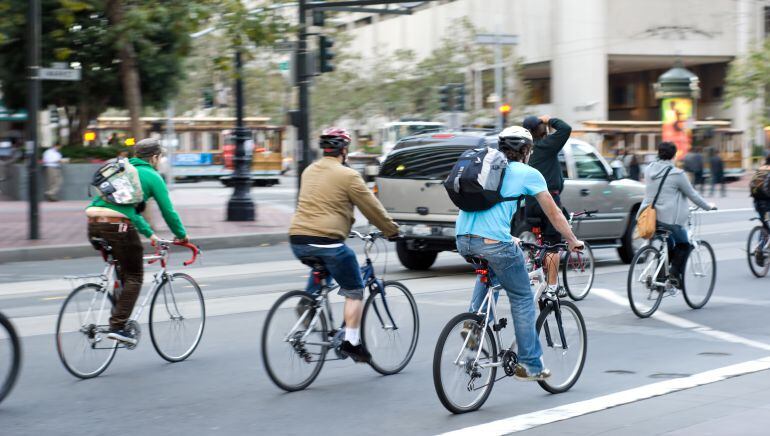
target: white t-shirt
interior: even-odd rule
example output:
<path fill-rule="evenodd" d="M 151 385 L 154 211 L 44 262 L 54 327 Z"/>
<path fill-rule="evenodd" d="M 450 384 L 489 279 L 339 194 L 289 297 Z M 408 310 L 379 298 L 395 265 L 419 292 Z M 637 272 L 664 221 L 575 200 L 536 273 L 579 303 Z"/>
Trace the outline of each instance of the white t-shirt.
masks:
<path fill-rule="evenodd" d="M 61 165 L 62 155 L 55 147 L 50 147 L 43 153 L 42 160 L 43 166 L 50 167 L 58 167 Z"/>

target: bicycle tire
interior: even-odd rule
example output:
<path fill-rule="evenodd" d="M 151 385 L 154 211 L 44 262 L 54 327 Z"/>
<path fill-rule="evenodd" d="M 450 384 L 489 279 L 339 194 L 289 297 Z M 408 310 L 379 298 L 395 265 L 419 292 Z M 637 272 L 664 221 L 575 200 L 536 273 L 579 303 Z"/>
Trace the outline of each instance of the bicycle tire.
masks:
<path fill-rule="evenodd" d="M 581 339 L 579 347 L 577 365 L 572 369 L 568 378 L 564 383 L 557 385 L 554 384 L 556 374 L 552 372 L 551 377 L 545 380 L 538 381 L 538 384 L 545 390 L 553 394 L 563 393 L 569 390 L 577 381 L 582 373 L 587 355 L 587 332 L 584 319 L 579 309 L 574 303 L 567 301 L 559 301 L 559 317 L 554 316 L 554 320 L 562 319 L 562 330 L 564 330 L 563 314 L 565 307 L 568 312 L 573 313 L 577 322 L 578 330 L 578 334 Z M 552 305 L 539 314 L 536 324 L 537 333 L 539 338 L 545 324 L 552 313 L 556 314 L 554 306 Z M 554 342 L 549 346 L 547 341 L 543 348 L 544 354 L 543 358 L 545 362 L 553 372 L 555 366 L 546 357 L 546 352 L 549 347 L 555 350 L 559 347 L 559 342 Z M 550 323 L 548 328 L 552 342 L 555 334 L 558 340 L 558 326 L 551 326 Z M 575 348 L 568 345 L 567 351 Z M 564 351 L 555 354 L 565 355 Z"/>
<path fill-rule="evenodd" d="M 758 265 L 755 263 L 756 257 L 757 246 L 753 246 L 752 242 L 756 233 L 759 233 L 760 238 L 764 235 L 766 247 L 765 250 L 770 254 L 770 247 L 766 246 L 770 244 L 768 240 L 770 237 L 763 226 L 756 226 L 751 231 L 747 243 L 747 254 L 749 266 L 752 274 L 759 278 L 765 277 L 770 269 L 770 256 L 765 257 L 763 266 Z"/>
<path fill-rule="evenodd" d="M 692 292 L 688 292 L 687 287 L 688 268 L 693 257 L 691 252 L 686 264 L 682 286 L 682 293 L 686 303 L 689 306 L 693 309 L 699 309 L 705 306 L 713 293 L 716 281 L 717 267 L 715 256 L 713 249 L 709 243 L 699 239 L 698 244 L 699 247 L 705 247 L 713 266 L 711 273 L 711 278 L 708 289 L 704 298 L 697 302 Z"/>
<path fill-rule="evenodd" d="M 20 340 L 14 326 L 6 316 L 0 313 L 0 328 L 6 330 L 12 354 L 10 361 L 10 367 L 8 373 L 2 378 L 0 378 L 0 404 L 7 397 L 13 388 L 19 376 L 21 365 L 21 357 L 22 353 Z"/>
<path fill-rule="evenodd" d="M 170 283 L 166 277 L 156 289 L 151 301 L 149 313 L 149 326 L 151 341 L 154 348 L 160 357 L 169 362 L 173 363 L 180 362 L 186 359 L 195 351 L 201 340 L 205 326 L 206 317 L 205 302 L 201 289 L 197 282 L 190 275 L 183 273 L 175 273 L 171 275 L 172 281 L 181 279 L 186 281 L 190 284 L 197 299 L 200 303 L 200 316 L 201 322 L 192 344 L 183 352 L 174 356 L 162 348 L 158 337 L 159 333 L 156 330 L 156 324 L 160 321 L 155 321 L 154 318 L 156 308 L 155 304 L 163 289 L 164 303 L 168 311 L 167 295 L 165 293 L 165 286 Z M 175 310 L 178 310 L 177 301 L 172 301 Z M 170 286 L 172 297 L 174 292 Z M 171 321 L 177 321 L 172 317 Z"/>
<path fill-rule="evenodd" d="M 78 287 L 70 293 L 62 305 L 57 319 L 56 330 L 56 344 L 59 357 L 66 370 L 76 377 L 83 379 L 87 379 L 96 377 L 105 371 L 114 358 L 118 348 L 118 342 L 115 341 L 113 347 L 102 348 L 108 352 L 102 354 L 106 355 L 104 362 L 98 366 L 92 371 L 80 371 L 65 357 L 65 353 L 63 349 L 63 335 L 67 333 L 62 331 L 62 324 L 65 313 L 68 306 L 80 292 L 87 290 L 98 293 L 107 292 L 107 302 L 108 300 L 111 308 L 114 304 L 114 298 L 112 294 L 103 290 L 99 284 L 91 283 L 86 283 Z M 81 330 L 80 333 L 87 335 L 94 334 L 94 330 L 89 328 L 89 333 L 87 334 Z M 106 338 L 105 334 L 104 338 L 98 337 L 96 341 L 97 344 Z M 91 348 L 95 349 L 95 343 L 91 343 Z M 105 314 L 99 314 L 100 319 Z M 94 297 L 91 304 L 96 301 Z M 92 325 L 91 327 L 98 327 L 98 325 Z"/>
<path fill-rule="evenodd" d="M 645 256 L 651 255 L 657 264 L 660 260 L 661 254 L 659 250 L 649 245 L 641 248 L 634 256 L 629 269 L 627 283 L 627 292 L 631 308 L 634 314 L 640 318 L 647 318 L 653 314 L 658 308 L 663 296 L 663 290 L 650 290 L 649 285 L 645 285 L 649 296 L 654 292 L 657 294 L 654 302 L 650 308 L 646 311 L 642 310 L 642 306 L 636 303 L 634 296 L 634 285 L 637 280 L 634 276 L 634 272 L 635 268 L 640 261 L 646 261 Z M 653 269 L 657 270 L 657 266 Z"/>
<path fill-rule="evenodd" d="M 479 396 L 469 404 L 464 406 L 455 404 L 446 392 L 442 375 L 441 366 L 443 352 L 448 338 L 455 329 L 455 327 L 469 321 L 473 323 L 477 326 L 483 325 L 483 318 L 473 313 L 462 313 L 452 318 L 444 327 L 438 339 L 434 353 L 433 362 L 433 375 L 434 387 L 441 403 L 448 410 L 453 413 L 458 414 L 465 413 L 477 410 L 483 405 L 488 398 L 491 392 L 495 382 L 497 367 L 490 367 L 490 374 L 488 377 L 489 382 L 483 387 L 483 390 Z M 491 349 L 491 359 L 492 363 L 498 362 L 498 355 L 497 344 L 491 328 L 487 326 L 486 336 L 489 341 L 489 345 Z M 452 348 L 449 355 L 455 355 L 457 350 Z M 460 350 L 461 355 L 465 350 Z M 476 352 L 471 350 L 472 354 Z"/>
<path fill-rule="evenodd" d="M 267 348 L 268 336 L 270 332 L 271 322 L 283 303 L 292 298 L 297 298 L 301 301 L 305 301 L 309 303 L 315 304 L 315 300 L 307 292 L 297 290 L 288 292 L 283 295 L 273 304 L 266 317 L 262 333 L 261 347 L 263 364 L 270 379 L 280 388 L 288 392 L 292 392 L 302 390 L 308 387 L 318 376 L 324 364 L 326 354 L 329 348 L 328 346 L 322 346 L 320 351 L 318 360 L 310 375 L 299 383 L 293 384 L 287 383 L 279 377 L 275 368 L 271 365 Z M 321 328 L 320 334 L 324 340 L 328 340 L 328 329 L 326 316 L 320 316 Z"/>
<path fill-rule="evenodd" d="M 384 364 L 378 361 L 378 353 L 373 340 L 368 339 L 367 328 L 369 323 L 367 315 L 371 313 L 378 315 L 376 318 L 388 316 L 388 311 L 392 312 L 394 308 L 394 298 L 390 300 L 391 304 L 385 312 L 381 303 L 376 302 L 383 299 L 383 294 L 379 292 L 370 293 L 364 306 L 361 325 L 361 338 L 364 345 L 370 353 L 372 357 L 369 363 L 374 370 L 383 375 L 390 375 L 395 374 L 401 371 L 407 366 L 414 354 L 417 344 L 419 336 L 419 316 L 416 302 L 413 296 L 407 287 L 401 283 L 396 281 L 385 281 L 383 283 L 385 290 L 385 302 L 389 293 L 388 288 L 397 288 L 402 292 L 411 311 L 411 318 L 413 323 L 414 329 L 412 336 L 409 340 L 409 346 L 403 358 L 399 362 L 392 366 L 388 367 Z M 388 337 L 392 340 L 393 334 Z M 373 312 L 369 311 L 374 308 Z M 386 325 L 388 320 L 385 320 Z"/>
<path fill-rule="evenodd" d="M 581 252 L 567 252 L 563 263 L 562 272 L 562 277 L 565 289 L 572 300 L 579 301 L 585 298 L 591 290 L 595 277 L 595 259 L 591 248 L 589 244 L 584 242 L 584 248 Z M 569 281 L 570 271 L 574 271 L 572 267 L 579 269 L 585 269 L 589 270 L 589 275 L 586 282 L 583 286 L 574 285 L 570 286 Z"/>

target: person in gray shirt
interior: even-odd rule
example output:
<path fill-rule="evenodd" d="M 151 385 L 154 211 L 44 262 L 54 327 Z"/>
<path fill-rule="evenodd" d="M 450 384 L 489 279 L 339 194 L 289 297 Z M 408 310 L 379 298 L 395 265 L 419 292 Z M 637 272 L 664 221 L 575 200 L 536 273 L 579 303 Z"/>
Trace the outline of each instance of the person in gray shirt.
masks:
<path fill-rule="evenodd" d="M 672 160 L 676 153 L 676 144 L 669 142 L 662 142 L 658 147 L 658 159 L 650 164 L 645 170 L 645 176 L 646 186 L 645 197 L 639 210 L 641 211 L 653 201 L 662 181 L 663 183 L 658 199 L 655 205 L 657 225 L 671 232 L 668 241 L 671 266 L 671 280 L 680 287 L 685 264 L 691 248 L 685 228 L 689 214 L 689 204 L 688 199 L 704 210 L 716 210 L 716 206 L 712 203 L 708 203 L 693 187 L 684 171 L 676 167 Z"/>

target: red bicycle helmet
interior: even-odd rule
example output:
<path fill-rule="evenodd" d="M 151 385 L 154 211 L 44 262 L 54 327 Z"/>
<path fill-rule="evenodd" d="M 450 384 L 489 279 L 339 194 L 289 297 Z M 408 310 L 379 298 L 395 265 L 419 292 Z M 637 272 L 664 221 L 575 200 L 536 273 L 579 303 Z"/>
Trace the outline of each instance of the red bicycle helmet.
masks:
<path fill-rule="evenodd" d="M 320 144 L 322 149 L 326 152 L 332 152 L 347 147 L 351 141 L 351 137 L 349 133 L 346 129 L 334 127 L 330 127 L 323 131 L 320 137 Z"/>

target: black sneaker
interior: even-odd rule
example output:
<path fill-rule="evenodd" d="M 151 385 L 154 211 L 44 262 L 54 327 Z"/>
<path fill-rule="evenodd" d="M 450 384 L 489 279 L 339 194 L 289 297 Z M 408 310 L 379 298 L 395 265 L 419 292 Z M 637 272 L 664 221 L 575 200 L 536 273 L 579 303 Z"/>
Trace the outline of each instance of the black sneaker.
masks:
<path fill-rule="evenodd" d="M 107 334 L 107 338 L 115 340 L 119 342 L 124 343 L 130 345 L 136 345 L 137 341 L 133 333 L 123 329 L 113 329 Z"/>
<path fill-rule="evenodd" d="M 755 254 L 755 258 L 756 264 L 760 267 L 764 267 L 765 265 L 766 260 L 765 255 L 763 250 L 762 250 L 758 247 L 756 250 Z"/>
<path fill-rule="evenodd" d="M 341 353 L 349 357 L 355 361 L 359 363 L 369 363 L 371 359 L 371 354 L 364 348 L 363 344 L 359 344 L 354 346 L 348 341 L 344 340 L 341 344 L 339 348 Z"/>

